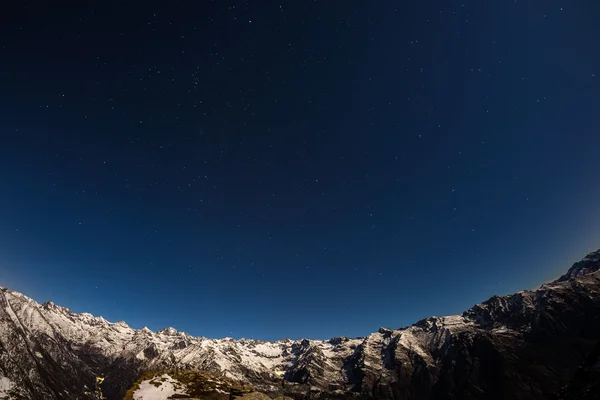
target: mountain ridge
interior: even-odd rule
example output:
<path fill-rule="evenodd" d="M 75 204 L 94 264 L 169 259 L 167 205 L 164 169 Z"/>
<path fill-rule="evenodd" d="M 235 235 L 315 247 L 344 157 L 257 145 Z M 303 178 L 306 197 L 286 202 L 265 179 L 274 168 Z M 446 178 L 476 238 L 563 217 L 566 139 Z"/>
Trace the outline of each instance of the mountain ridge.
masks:
<path fill-rule="evenodd" d="M 527 292 L 534 292 L 546 285 L 559 282 L 563 282 L 579 274 L 592 273 L 596 271 L 600 268 L 600 249 L 589 253 L 581 260 L 576 262 L 569 268 L 567 272 L 556 279 L 549 282 L 542 283 L 538 288 L 521 290 L 515 293 L 504 295 L 493 295 L 487 300 L 479 304 L 485 303 L 495 298 L 505 297 Z M 102 315 L 96 316 L 87 312 L 76 313 L 67 307 L 56 304 L 50 300 L 40 303 L 24 294 L 20 292 L 11 290 L 7 287 L 0 285 L 0 290 L 7 290 L 20 295 L 39 304 L 43 307 L 63 309 L 72 313 L 80 315 L 85 315 L 108 322 Z M 305 339 L 312 340 L 329 340 L 327 339 L 313 339 L 305 338 L 293 339 L 285 338 L 274 340 L 250 339 L 242 337 L 238 339 L 227 337 L 210 338 L 220 340 L 257 340 L 271 342 L 276 342 L 284 340 L 301 340 Z M 176 327 L 169 326 L 153 331 L 146 327 L 141 328 L 136 330 L 142 330 L 146 328 L 151 331 L 156 333 L 164 331 L 166 332 L 170 331 L 184 333 L 189 336 L 200 338 L 207 338 L 202 335 L 198 336 L 194 336 L 184 331 L 179 331 Z M 129 327 L 126 321 L 122 320 L 110 323 L 119 324 Z M 420 322 L 420 320 L 413 324 L 397 328 L 400 329 L 408 328 Z M 423 318 L 422 321 L 431 318 L 441 318 L 433 315 Z M 364 338 L 369 335 L 364 336 L 357 336 L 353 338 Z M 380 329 L 390 329 L 386 327 L 380 327 Z"/>
<path fill-rule="evenodd" d="M 93 386 L 93 377 L 98 374 L 106 376 L 105 393 L 109 399 L 118 399 L 142 372 L 169 368 L 205 370 L 254 385 L 267 393 L 279 393 L 285 385 L 286 394 L 301 398 L 311 394 L 313 398 L 450 399 L 509 398 L 532 399 L 546 398 L 564 386 L 600 336 L 600 319 L 596 312 L 600 306 L 600 250 L 589 254 L 570 268 L 565 275 L 534 290 L 527 290 L 504 296 L 494 296 L 458 315 L 425 318 L 410 326 L 397 329 L 383 328 L 361 338 L 336 337 L 326 340 L 289 340 L 267 341 L 244 339 L 195 337 L 170 327 L 153 332 L 147 328 L 133 329 L 122 321 L 113 323 L 88 313 L 76 313 L 50 301 L 40 304 L 25 295 L 0 288 L 0 377 L 16 398 L 45 399 L 86 398 L 84 392 Z M 548 354 L 549 349 L 569 351 L 569 355 L 561 358 L 556 354 Z M 28 367 L 34 373 L 24 374 Z"/>

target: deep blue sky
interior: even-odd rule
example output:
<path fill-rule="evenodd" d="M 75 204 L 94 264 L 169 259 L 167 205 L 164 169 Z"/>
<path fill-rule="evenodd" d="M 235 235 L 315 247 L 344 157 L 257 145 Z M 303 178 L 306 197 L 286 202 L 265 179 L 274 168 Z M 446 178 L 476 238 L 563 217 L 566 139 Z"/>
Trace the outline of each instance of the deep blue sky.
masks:
<path fill-rule="evenodd" d="M 597 1 L 418 1 L 411 5 L 388 1 L 266 1 L 98 2 L 92 7 L 77 1 L 62 9 L 49 2 L 16 2 L 0 14 L 0 284 L 44 300 L 156 330 L 170 325 L 195 335 L 245 337 L 266 339 L 365 335 L 381 326 L 404 327 L 425 316 L 458 313 L 490 296 L 533 287 L 564 272 L 575 261 L 600 246 L 600 53 L 598 49 L 600 5 Z"/>

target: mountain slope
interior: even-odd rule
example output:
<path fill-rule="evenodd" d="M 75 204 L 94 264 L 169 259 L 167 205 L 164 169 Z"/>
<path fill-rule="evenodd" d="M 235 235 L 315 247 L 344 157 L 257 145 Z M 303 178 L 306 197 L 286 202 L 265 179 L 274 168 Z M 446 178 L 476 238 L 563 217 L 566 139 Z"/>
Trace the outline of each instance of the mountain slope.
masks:
<path fill-rule="evenodd" d="M 12 398 L 43 399 L 85 399 L 86 386 L 92 387 L 95 374 L 105 374 L 104 393 L 110 399 L 121 399 L 126 391 L 141 374 L 148 371 L 197 369 L 207 371 L 253 385 L 262 392 L 304 398 L 310 392 L 311 398 L 448 399 L 548 399 L 568 382 L 600 337 L 600 250 L 574 265 L 564 276 L 533 291 L 524 291 L 504 297 L 495 296 L 460 315 L 428 318 L 402 329 L 382 329 L 364 338 L 336 338 L 326 341 L 307 340 L 267 342 L 254 340 L 210 339 L 193 336 L 168 328 L 154 333 L 147 329 L 135 330 L 123 322 L 112 323 L 89 314 L 78 314 L 52 303 L 39 304 L 23 295 L 3 288 L 0 292 L 0 394 L 11 391 Z"/>
<path fill-rule="evenodd" d="M 580 366 L 579 366 L 570 383 L 563 389 L 558 397 L 561 400 L 593 400 L 600 399 L 600 340 L 595 347 L 588 355 Z"/>

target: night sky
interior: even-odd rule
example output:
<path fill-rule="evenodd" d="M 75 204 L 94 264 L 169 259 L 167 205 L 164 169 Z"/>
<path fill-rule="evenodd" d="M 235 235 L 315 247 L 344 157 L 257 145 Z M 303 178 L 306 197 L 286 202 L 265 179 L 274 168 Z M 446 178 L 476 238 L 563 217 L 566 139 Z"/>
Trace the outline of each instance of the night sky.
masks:
<path fill-rule="evenodd" d="M 272 339 L 366 335 L 382 326 L 398 328 L 428 316 L 458 313 L 492 295 L 533 288 L 563 272 L 575 261 L 600 246 L 600 3 L 596 1 L 325 1 L 119 1 L 58 3 L 43 1 L 20 1 L 4 5 L 0 13 L 0 284 L 24 292 L 40 302 L 50 300 L 68 307 L 155 330 L 169 325 L 197 336 Z"/>

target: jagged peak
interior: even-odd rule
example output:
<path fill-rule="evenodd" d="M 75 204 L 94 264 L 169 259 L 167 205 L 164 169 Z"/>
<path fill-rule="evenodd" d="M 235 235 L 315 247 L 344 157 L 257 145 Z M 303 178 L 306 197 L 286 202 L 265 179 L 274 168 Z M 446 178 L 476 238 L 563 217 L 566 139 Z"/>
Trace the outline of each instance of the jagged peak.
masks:
<path fill-rule="evenodd" d="M 562 276 L 554 282 L 563 282 L 572 279 L 590 274 L 595 272 L 600 269 L 600 249 L 586 255 L 581 261 L 574 263 L 572 267 Z"/>
<path fill-rule="evenodd" d="M 328 340 L 328 344 L 329 343 L 335 346 L 340 345 L 343 343 L 347 342 L 349 340 L 348 338 L 344 336 L 339 336 L 341 337 L 335 337 Z"/>
<path fill-rule="evenodd" d="M 140 331 L 140 332 L 148 334 L 152 334 L 153 333 L 148 327 L 144 326 Z"/>
<path fill-rule="evenodd" d="M 393 332 L 393 330 L 388 328 L 382 327 L 380 327 L 378 331 L 379 333 L 383 335 L 390 336 Z"/>
<path fill-rule="evenodd" d="M 420 320 L 413 325 L 413 326 L 422 328 L 426 330 L 429 330 L 433 328 L 439 326 L 437 325 L 441 322 L 441 318 L 436 316 L 431 316 Z"/>
<path fill-rule="evenodd" d="M 44 303 L 43 302 L 42 307 L 45 309 L 63 309 L 63 307 L 57 305 L 51 301 L 48 301 Z"/>
<path fill-rule="evenodd" d="M 128 324 L 125 321 L 121 320 L 122 321 L 115 322 L 114 325 L 120 326 L 126 328 L 130 328 Z"/>
<path fill-rule="evenodd" d="M 182 333 L 184 332 L 180 332 L 176 329 L 172 327 L 166 327 L 168 328 L 164 328 L 156 332 L 156 333 L 165 335 L 170 336 L 174 336 Z"/>
<path fill-rule="evenodd" d="M 584 261 L 600 262 L 600 249 L 590 253 L 583 258 L 583 262 Z"/>

